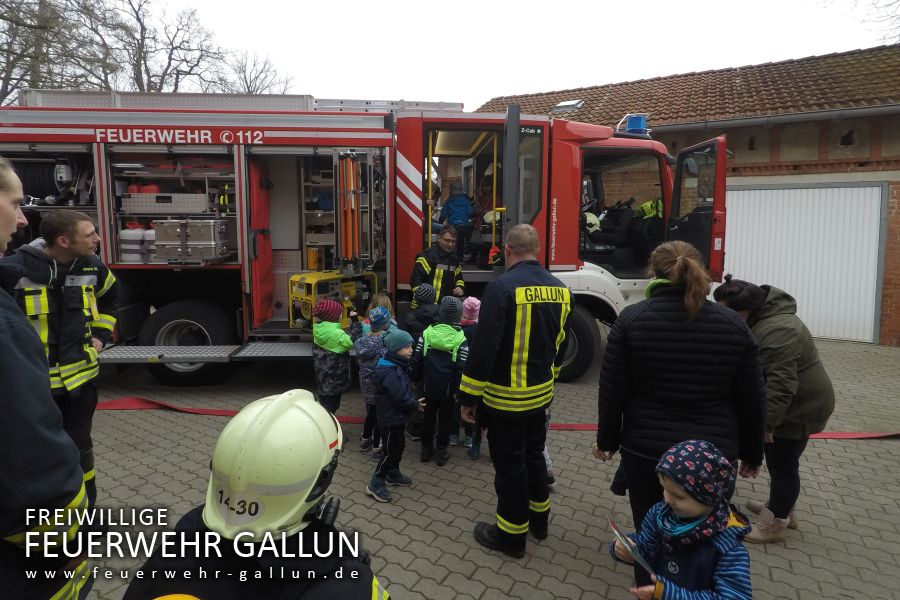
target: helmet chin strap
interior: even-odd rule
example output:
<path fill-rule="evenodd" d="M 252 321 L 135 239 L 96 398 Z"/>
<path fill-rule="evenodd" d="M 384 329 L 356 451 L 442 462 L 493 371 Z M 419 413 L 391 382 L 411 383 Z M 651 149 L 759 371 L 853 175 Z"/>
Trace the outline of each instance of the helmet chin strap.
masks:
<path fill-rule="evenodd" d="M 336 520 L 340 510 L 340 499 L 335 496 L 322 496 L 324 497 L 304 515 L 303 521 L 316 521 L 327 526 L 333 526 Z"/>

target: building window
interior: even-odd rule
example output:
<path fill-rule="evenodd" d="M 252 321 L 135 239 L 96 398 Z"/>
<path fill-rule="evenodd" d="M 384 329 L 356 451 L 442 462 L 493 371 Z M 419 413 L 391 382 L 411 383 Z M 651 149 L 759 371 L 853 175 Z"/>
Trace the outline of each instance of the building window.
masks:
<path fill-rule="evenodd" d="M 852 146 L 856 144 L 856 137 L 855 130 L 851 129 L 842 134 L 840 141 L 840 146 Z"/>
<path fill-rule="evenodd" d="M 756 140 L 755 136 L 750 136 L 748 140 L 748 151 L 755 151 L 756 149 Z"/>

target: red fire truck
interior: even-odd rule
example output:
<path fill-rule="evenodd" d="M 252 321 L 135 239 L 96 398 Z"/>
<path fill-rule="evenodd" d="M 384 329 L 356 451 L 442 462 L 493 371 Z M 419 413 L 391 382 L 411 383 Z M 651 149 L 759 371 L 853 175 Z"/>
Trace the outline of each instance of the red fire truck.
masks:
<path fill-rule="evenodd" d="M 521 115 L 513 105 L 506 114 L 464 113 L 460 104 L 321 100 L 306 96 L 250 96 L 26 91 L 17 107 L 0 108 L 0 154 L 13 162 L 24 183 L 32 237 L 43 210 L 80 210 L 95 217 L 102 240 L 102 256 L 126 290 L 114 346 L 101 353 L 103 363 L 144 363 L 164 382 L 179 384 L 207 382 L 222 376 L 230 362 L 310 356 L 309 306 L 323 295 L 362 306 L 375 290 L 389 293 L 401 311 L 410 298 L 409 278 L 417 253 L 430 244 L 437 213 L 431 200 L 438 185 L 458 180 L 480 208 L 467 250 L 464 272 L 468 294 L 475 294 L 501 271 L 484 258 L 514 223 L 531 223 L 542 234 L 541 262 L 572 289 L 576 303 L 562 378 L 567 381 L 585 373 L 601 350 L 599 322 L 611 323 L 622 308 L 644 297 L 648 253 L 664 239 L 685 239 L 700 249 L 714 277 L 723 269 L 725 220 L 725 139 L 720 137 L 670 156 L 663 144 L 652 140 L 639 116 L 628 118 L 629 127 L 610 128 L 543 116 Z"/>

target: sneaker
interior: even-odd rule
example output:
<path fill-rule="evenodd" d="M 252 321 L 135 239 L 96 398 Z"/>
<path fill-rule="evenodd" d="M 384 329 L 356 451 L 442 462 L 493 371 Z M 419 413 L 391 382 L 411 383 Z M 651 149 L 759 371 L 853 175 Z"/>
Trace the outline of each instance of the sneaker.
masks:
<path fill-rule="evenodd" d="M 360 437 L 360 452 L 364 452 L 363 453 L 371 451 L 373 447 L 373 443 L 371 438 Z"/>
<path fill-rule="evenodd" d="M 371 454 L 371 459 L 375 461 L 380 461 L 382 457 L 383 453 L 380 449 Z"/>
<path fill-rule="evenodd" d="M 463 445 L 467 448 L 471 448 L 473 445 L 473 440 L 472 436 L 466 434 Z"/>
<path fill-rule="evenodd" d="M 457 434 L 451 434 L 449 437 L 449 445 L 452 446 L 458 446 L 459 444 L 459 435 Z"/>
<path fill-rule="evenodd" d="M 423 447 L 421 451 L 421 455 L 420 456 L 421 462 L 426 463 L 430 461 L 434 455 L 434 449 L 430 447 Z"/>
<path fill-rule="evenodd" d="M 768 508 L 764 508 L 760 512 L 756 521 L 752 524 L 751 531 L 744 537 L 744 541 L 752 543 L 762 543 L 779 542 L 784 540 L 783 531 L 788 528 L 789 520 L 774 517 L 774 515 Z"/>
<path fill-rule="evenodd" d="M 386 487 L 384 479 L 377 479 L 373 477 L 369 484 L 367 486 L 367 493 L 373 497 L 377 502 L 387 503 L 391 502 L 392 498 L 390 491 Z"/>
<path fill-rule="evenodd" d="M 438 448 L 435 455 L 435 461 L 438 466 L 443 466 L 447 464 L 449 457 L 446 448 Z"/>
<path fill-rule="evenodd" d="M 421 437 L 419 433 L 411 431 L 407 429 L 406 434 L 408 438 L 412 441 L 420 441 Z"/>
<path fill-rule="evenodd" d="M 767 508 L 765 503 L 757 500 L 748 500 L 745 507 L 751 512 L 755 514 L 760 514 L 763 509 Z M 793 529 L 798 529 L 798 521 L 794 510 L 792 510 L 789 515 L 789 521 L 788 528 Z"/>
<path fill-rule="evenodd" d="M 468 453 L 468 457 L 472 460 L 477 460 L 480 456 L 480 446 L 473 446 L 469 448 Z"/>
<path fill-rule="evenodd" d="M 398 469 L 388 472 L 388 473 L 384 480 L 387 484 L 391 485 L 400 486 L 410 486 L 412 483 L 412 479 L 404 474 Z"/>

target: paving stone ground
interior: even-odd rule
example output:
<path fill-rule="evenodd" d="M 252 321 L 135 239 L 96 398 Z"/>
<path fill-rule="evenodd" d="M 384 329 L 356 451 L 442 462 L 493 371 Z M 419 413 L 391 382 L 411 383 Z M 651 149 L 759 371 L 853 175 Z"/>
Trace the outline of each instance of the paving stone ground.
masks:
<path fill-rule="evenodd" d="M 630 569 L 613 563 L 602 546 L 610 538 L 605 523 L 608 516 L 631 526 L 627 501 L 607 490 L 616 466 L 598 463 L 590 454 L 592 432 L 551 431 L 548 441 L 558 482 L 552 496 L 551 536 L 539 544 L 530 539 L 526 558 L 517 561 L 482 549 L 473 540 L 472 529 L 477 520 L 493 520 L 494 510 L 493 470 L 486 455 L 474 463 L 465 457 L 464 448 L 453 448 L 449 464 L 442 468 L 418 462 L 418 445 L 409 443 L 402 467 L 414 480 L 413 487 L 396 489 L 393 504 L 378 504 L 364 492 L 374 463 L 356 449 L 361 425 L 344 426 L 350 441 L 330 490 L 344 500 L 339 524 L 362 532 L 365 547 L 373 553 L 373 568 L 396 599 L 629 598 Z M 797 507 L 801 527 L 783 542 L 762 547 L 749 544 L 755 598 L 830 599 L 900 598 L 896 577 L 900 562 L 900 440 L 813 440 L 802 461 L 803 491 Z M 172 521 L 205 499 L 210 451 L 227 419 L 147 409 L 143 411 L 98 411 L 94 426 L 99 504 L 109 507 L 167 507 Z M 828 428 L 833 431 L 900 431 L 900 349 L 821 340 L 817 344 L 837 390 L 837 408 Z M 134 395 L 189 406 L 237 409 L 255 399 L 291 388 L 314 388 L 311 362 L 249 364 L 240 367 L 230 380 L 211 387 L 175 388 L 158 385 L 140 366 L 121 370 L 106 366 L 101 377 L 101 399 Z M 596 368 L 576 383 L 561 384 L 553 408 L 554 423 L 596 423 Z M 128 583 L 116 576 L 96 581 L 91 597 L 100 600 L 120 600 Z M 757 481 L 740 480 L 735 501 L 766 497 L 768 481 L 764 473 Z M 345 396 L 339 415 L 363 415 L 362 400 L 356 390 Z M 103 567 L 134 568 L 138 561 L 122 559 L 103 562 Z"/>

